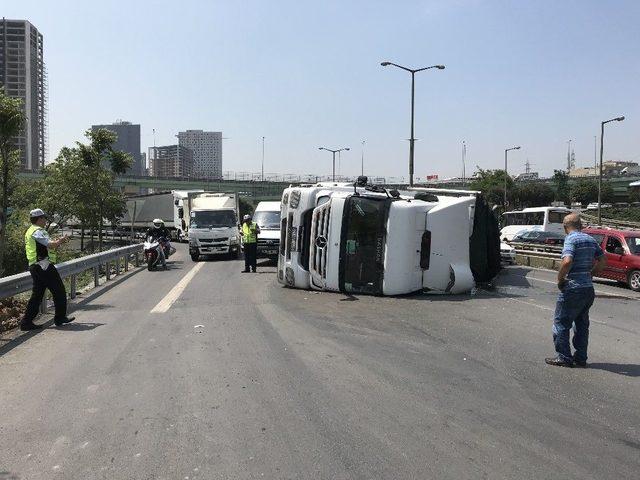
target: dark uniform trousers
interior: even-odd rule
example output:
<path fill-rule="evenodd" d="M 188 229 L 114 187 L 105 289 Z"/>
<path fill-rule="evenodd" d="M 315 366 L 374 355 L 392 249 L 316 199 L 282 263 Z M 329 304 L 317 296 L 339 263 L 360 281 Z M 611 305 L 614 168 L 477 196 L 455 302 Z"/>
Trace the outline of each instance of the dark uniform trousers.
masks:
<path fill-rule="evenodd" d="M 257 264 L 257 245 L 256 241 L 251 243 L 245 243 L 244 246 L 245 271 L 249 271 L 250 269 L 255 272 Z"/>
<path fill-rule="evenodd" d="M 57 270 L 51 263 L 45 271 L 40 265 L 35 264 L 28 267 L 33 281 L 32 294 L 22 321 L 22 325 L 30 325 L 39 313 L 39 308 L 47 288 L 51 292 L 55 306 L 55 319 L 65 319 L 67 312 L 67 302 L 65 286 Z"/>

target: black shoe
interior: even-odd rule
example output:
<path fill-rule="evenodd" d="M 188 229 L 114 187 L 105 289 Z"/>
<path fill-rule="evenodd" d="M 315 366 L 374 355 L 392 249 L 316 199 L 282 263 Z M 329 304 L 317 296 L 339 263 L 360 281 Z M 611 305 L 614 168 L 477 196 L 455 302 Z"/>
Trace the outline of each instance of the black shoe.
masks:
<path fill-rule="evenodd" d="M 584 362 L 574 361 L 574 366 L 577 368 L 588 368 L 587 362 L 585 360 Z"/>
<path fill-rule="evenodd" d="M 56 326 L 60 326 L 64 324 L 72 322 L 75 318 L 76 317 L 65 317 L 61 319 L 54 319 L 54 323 Z"/>
<path fill-rule="evenodd" d="M 23 331 L 41 330 L 44 326 L 32 323 L 28 323 L 30 324 L 21 324 L 20 326 L 20 330 Z"/>
<path fill-rule="evenodd" d="M 252 273 L 257 273 L 256 269 L 254 269 L 253 268 Z"/>
<path fill-rule="evenodd" d="M 558 357 L 548 357 L 550 358 L 545 358 L 545 362 L 549 365 L 556 366 L 572 368 L 574 365 L 573 361 L 567 361 Z"/>

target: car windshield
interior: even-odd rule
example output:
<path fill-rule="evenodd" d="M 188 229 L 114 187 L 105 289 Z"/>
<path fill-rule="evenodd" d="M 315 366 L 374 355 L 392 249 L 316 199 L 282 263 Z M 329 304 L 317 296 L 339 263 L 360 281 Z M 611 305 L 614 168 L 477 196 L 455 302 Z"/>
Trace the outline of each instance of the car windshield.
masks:
<path fill-rule="evenodd" d="M 191 212 L 191 228 L 205 228 L 228 227 L 232 227 L 237 226 L 237 220 L 235 212 L 228 210 L 224 211 L 199 211 Z"/>
<path fill-rule="evenodd" d="M 259 211 L 254 213 L 253 221 L 258 224 L 260 228 L 270 229 L 268 228 L 276 229 L 280 229 L 280 217 L 281 219 L 280 211 Z"/>
<path fill-rule="evenodd" d="M 626 241 L 632 255 L 640 255 L 640 236 L 633 236 L 635 237 L 628 236 L 630 237 L 626 237 Z"/>

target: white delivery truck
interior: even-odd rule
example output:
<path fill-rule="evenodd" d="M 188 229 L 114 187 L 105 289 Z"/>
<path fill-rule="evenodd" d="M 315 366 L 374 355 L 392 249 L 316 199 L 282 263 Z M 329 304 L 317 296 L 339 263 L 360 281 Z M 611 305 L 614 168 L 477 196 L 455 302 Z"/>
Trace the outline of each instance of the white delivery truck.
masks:
<path fill-rule="evenodd" d="M 498 273 L 500 266 L 499 230 L 495 218 L 478 193 L 429 189 L 401 196 L 399 192 L 366 185 L 366 178 L 360 178 L 357 184 L 323 183 L 290 187 L 283 191 L 280 248 L 278 262 L 278 281 L 285 285 L 298 288 L 382 295 L 396 295 L 425 290 L 442 293 L 461 293 L 470 291 L 477 281 L 487 281 Z M 475 211 L 477 202 L 481 211 Z"/>
<path fill-rule="evenodd" d="M 188 198 L 189 193 L 201 193 L 205 191 L 202 188 L 197 190 L 172 190 L 174 208 L 173 209 L 173 215 L 174 219 L 173 221 L 176 231 L 176 239 L 180 242 L 184 242 L 188 241 L 189 216 L 184 214 L 184 208 Z"/>
<path fill-rule="evenodd" d="M 239 215 L 239 199 L 236 193 L 193 192 L 188 194 L 186 204 L 184 208 L 184 216 L 189 218 L 188 225 L 189 251 L 192 260 L 197 261 L 203 256 L 209 255 L 226 254 L 236 259 L 239 255 L 240 244 L 238 227 Z"/>
<path fill-rule="evenodd" d="M 253 217 L 253 221 L 257 223 L 260 228 L 260 234 L 258 235 L 257 252 L 259 258 L 264 258 L 277 259 L 280 240 L 280 235 L 281 203 L 277 201 L 264 201 L 258 203 L 254 211 Z"/>

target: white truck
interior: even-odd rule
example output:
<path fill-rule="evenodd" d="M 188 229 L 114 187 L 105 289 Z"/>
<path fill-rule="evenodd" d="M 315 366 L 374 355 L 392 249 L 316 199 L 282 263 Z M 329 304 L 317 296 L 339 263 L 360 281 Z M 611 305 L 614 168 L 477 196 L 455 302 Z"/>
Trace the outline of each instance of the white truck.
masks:
<path fill-rule="evenodd" d="M 174 190 L 172 191 L 174 207 L 173 210 L 173 225 L 175 226 L 176 234 L 175 232 L 176 238 L 179 242 L 184 242 L 188 241 L 189 216 L 184 214 L 184 210 L 188 197 L 189 193 L 201 193 L 205 191 L 202 188 L 197 190 Z"/>
<path fill-rule="evenodd" d="M 188 228 L 189 252 L 192 260 L 197 261 L 204 256 L 211 255 L 226 254 L 234 258 L 238 258 L 240 249 L 240 239 L 238 227 L 239 223 L 239 199 L 236 193 L 192 192 L 188 194 L 183 216 L 188 218 Z"/>
<path fill-rule="evenodd" d="M 354 184 L 324 183 L 291 187 L 284 190 L 281 205 L 281 233 L 278 263 L 278 281 L 288 287 L 379 295 L 395 295 L 421 291 L 444 293 L 461 293 L 470 291 L 477 281 L 489 281 L 500 269 L 499 233 L 496 219 L 478 193 L 429 189 L 401 196 L 399 192 L 366 185 L 366 177 Z"/>
<path fill-rule="evenodd" d="M 259 258 L 277 259 L 280 240 L 281 203 L 277 201 L 264 201 L 258 203 L 253 214 L 253 221 L 257 223 L 260 228 L 260 234 L 258 235 L 257 252 Z"/>

